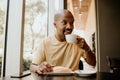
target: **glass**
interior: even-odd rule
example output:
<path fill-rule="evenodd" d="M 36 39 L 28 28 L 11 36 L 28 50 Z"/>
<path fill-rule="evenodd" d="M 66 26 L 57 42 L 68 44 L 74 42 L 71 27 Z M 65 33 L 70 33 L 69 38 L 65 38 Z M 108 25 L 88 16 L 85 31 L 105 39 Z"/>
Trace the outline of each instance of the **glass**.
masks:
<path fill-rule="evenodd" d="M 24 31 L 24 43 L 23 58 L 24 59 L 23 66 L 23 71 L 29 70 L 29 67 L 32 60 L 32 55 L 36 50 L 38 46 L 40 41 L 44 39 L 46 36 L 47 38 L 47 29 L 48 13 L 48 0 L 26 0 L 25 9 L 25 16 Z"/>
<path fill-rule="evenodd" d="M 5 20 L 6 14 L 7 4 L 7 0 L 0 0 L 0 74 L 1 76 L 2 68 L 2 60 L 4 52 L 4 42 L 5 40 L 4 41 L 5 35 L 5 25 L 6 21 Z"/>

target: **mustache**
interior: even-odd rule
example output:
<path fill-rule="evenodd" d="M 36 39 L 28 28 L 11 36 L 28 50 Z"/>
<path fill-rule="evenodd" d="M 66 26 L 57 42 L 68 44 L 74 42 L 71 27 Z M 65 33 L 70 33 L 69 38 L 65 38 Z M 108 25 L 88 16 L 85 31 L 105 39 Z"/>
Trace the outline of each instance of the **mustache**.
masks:
<path fill-rule="evenodd" d="M 71 31 L 72 33 L 72 29 L 65 29 L 65 31 Z"/>

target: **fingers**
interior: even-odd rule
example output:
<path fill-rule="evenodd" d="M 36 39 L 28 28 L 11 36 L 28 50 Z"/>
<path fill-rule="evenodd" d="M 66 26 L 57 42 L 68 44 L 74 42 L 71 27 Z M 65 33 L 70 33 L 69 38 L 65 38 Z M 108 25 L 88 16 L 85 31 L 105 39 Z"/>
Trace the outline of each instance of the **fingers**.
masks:
<path fill-rule="evenodd" d="M 81 41 L 84 42 L 85 41 L 84 38 L 83 38 L 79 36 L 77 36 L 77 39 L 80 43 Z"/>
<path fill-rule="evenodd" d="M 36 72 L 38 74 L 42 74 L 43 73 L 42 68 L 38 68 Z"/>
<path fill-rule="evenodd" d="M 38 74 L 42 74 L 48 72 L 52 72 L 53 70 L 54 65 L 52 65 L 46 62 L 42 62 L 44 63 L 40 63 L 42 64 L 38 66 L 37 71 Z"/>
<path fill-rule="evenodd" d="M 89 49 L 89 45 L 86 43 L 85 39 L 79 36 L 77 36 L 77 41 L 78 39 L 77 45 L 82 48 L 82 49 L 87 50 Z"/>
<path fill-rule="evenodd" d="M 47 62 L 43 62 L 43 64 L 41 64 L 49 68 L 50 67 L 52 66 L 48 63 Z"/>
<path fill-rule="evenodd" d="M 77 43 L 79 47 L 80 45 L 81 49 L 83 47 L 85 43 L 85 39 L 79 36 L 77 36 L 77 41 L 78 39 Z"/>
<path fill-rule="evenodd" d="M 53 67 L 55 66 L 46 62 L 43 62 L 44 69 L 47 69 L 45 70 L 49 72 L 53 71 Z"/>

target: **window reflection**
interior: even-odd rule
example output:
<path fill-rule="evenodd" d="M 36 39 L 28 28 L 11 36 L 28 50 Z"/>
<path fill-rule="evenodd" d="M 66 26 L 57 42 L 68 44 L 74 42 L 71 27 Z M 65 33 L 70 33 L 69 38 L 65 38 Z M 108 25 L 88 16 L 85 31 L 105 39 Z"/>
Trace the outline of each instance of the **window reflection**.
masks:
<path fill-rule="evenodd" d="M 23 69 L 24 71 L 29 70 L 29 68 L 32 58 L 32 52 L 33 54 L 36 49 L 37 49 L 39 42 L 47 36 L 47 23 L 48 9 L 47 11 L 48 7 L 48 0 L 26 0 L 25 9 L 25 22 L 24 27 L 25 25 L 24 30 L 24 54 L 23 52 L 24 56 Z"/>

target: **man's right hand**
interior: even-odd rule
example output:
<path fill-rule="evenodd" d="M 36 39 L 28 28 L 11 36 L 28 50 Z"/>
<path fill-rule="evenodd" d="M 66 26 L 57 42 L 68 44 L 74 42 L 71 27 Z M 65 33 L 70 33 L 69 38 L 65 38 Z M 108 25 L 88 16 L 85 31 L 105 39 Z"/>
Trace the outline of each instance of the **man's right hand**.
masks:
<path fill-rule="evenodd" d="M 52 72 L 53 70 L 54 65 L 52 65 L 46 62 L 45 62 L 41 63 L 41 64 L 37 66 L 36 71 L 37 74 L 42 74 L 48 72 Z"/>

